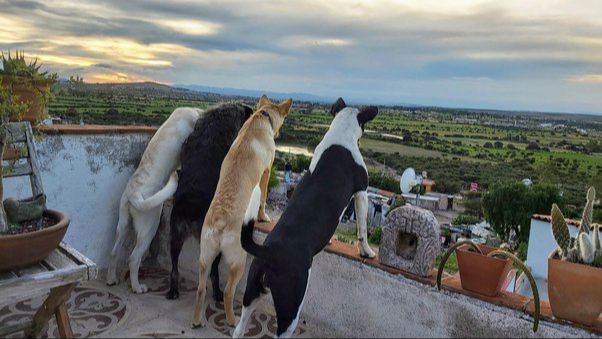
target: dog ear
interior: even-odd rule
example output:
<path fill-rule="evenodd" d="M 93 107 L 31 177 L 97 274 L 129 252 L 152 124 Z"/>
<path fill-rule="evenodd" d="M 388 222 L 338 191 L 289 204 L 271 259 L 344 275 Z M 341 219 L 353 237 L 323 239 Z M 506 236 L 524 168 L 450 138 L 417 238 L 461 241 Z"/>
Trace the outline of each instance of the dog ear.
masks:
<path fill-rule="evenodd" d="M 270 101 L 266 95 L 264 94 L 259 100 L 256 107 L 257 110 L 262 107 L 266 105 L 270 104 Z"/>
<path fill-rule="evenodd" d="M 361 109 L 357 116 L 358 122 L 358 123 L 362 126 L 367 122 L 375 118 L 378 113 L 378 108 L 374 106 L 369 106 Z"/>
<path fill-rule="evenodd" d="M 336 101 L 332 106 L 330 110 L 330 114 L 335 117 L 337 113 L 346 107 L 347 107 L 346 104 L 343 99 L 339 97 Z"/>
<path fill-rule="evenodd" d="M 279 104 L 279 110 L 282 116 L 287 116 L 291 107 L 293 102 L 292 99 L 293 98 L 290 98 L 284 101 Z"/>

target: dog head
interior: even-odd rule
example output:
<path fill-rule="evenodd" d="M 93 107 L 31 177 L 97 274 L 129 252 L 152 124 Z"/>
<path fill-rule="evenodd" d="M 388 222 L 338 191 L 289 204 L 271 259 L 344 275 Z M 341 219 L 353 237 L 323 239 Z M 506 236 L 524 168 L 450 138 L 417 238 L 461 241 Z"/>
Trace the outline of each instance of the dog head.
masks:
<path fill-rule="evenodd" d="M 362 136 L 365 124 L 375 118 L 378 113 L 378 108 L 374 106 L 368 106 L 360 109 L 348 107 L 342 98 L 338 98 L 331 108 L 329 113 L 334 116 L 331 126 L 337 126 L 339 125 L 350 133 L 352 133 L 357 141 Z"/>
<path fill-rule="evenodd" d="M 270 101 L 264 94 L 258 101 L 254 115 L 258 115 L 269 123 L 274 132 L 274 136 L 277 137 L 280 129 L 285 119 L 289 112 L 292 105 L 292 99 L 290 98 L 281 102 L 277 104 Z"/>

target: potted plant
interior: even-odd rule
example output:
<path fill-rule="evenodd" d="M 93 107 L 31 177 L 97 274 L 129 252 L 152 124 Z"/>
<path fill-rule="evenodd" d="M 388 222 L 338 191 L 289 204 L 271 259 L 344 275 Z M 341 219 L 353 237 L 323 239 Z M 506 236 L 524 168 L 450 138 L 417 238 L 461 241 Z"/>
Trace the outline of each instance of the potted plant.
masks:
<path fill-rule="evenodd" d="M 596 225 L 592 230 L 592 216 L 595 197 L 595 189 L 591 186 L 587 193 L 587 200 L 579 227 L 577 235 L 573 240 L 570 236 L 569 228 L 560 209 L 554 204 L 551 211 L 553 235 L 558 245 L 557 249 L 552 252 L 548 260 L 548 291 L 550 306 L 555 317 L 592 326 L 602 312 L 602 250 L 600 242 L 600 225 Z"/>
<path fill-rule="evenodd" d="M 14 100 L 19 104 L 23 105 L 21 109 L 11 113 L 8 117 L 10 121 L 28 121 L 33 124 L 39 121 L 47 115 L 47 104 L 51 97 L 50 86 L 57 80 L 57 74 L 39 71 L 41 66 L 35 58 L 32 62 L 26 63 L 24 52 L 15 52 L 15 56 L 12 57 L 9 50 L 8 57 L 1 53 L 0 57 L 2 61 L 3 68 L 0 72 L 0 85 L 10 88 L 10 92 L 14 95 Z"/>
<path fill-rule="evenodd" d="M 3 177 L 4 171 L 0 171 L 0 271 L 26 266 L 41 260 L 57 247 L 65 234 L 69 223 L 68 217 L 59 212 L 45 209 L 45 196 L 39 195 L 30 199 L 21 200 L 11 199 L 3 200 Z M 0 73 L 0 162 L 4 159 L 5 146 L 11 142 L 14 134 L 20 131 L 8 122 L 15 119 L 20 120 L 27 111 L 35 113 L 35 120 L 39 119 L 45 114 L 45 104 L 50 97 L 48 86 L 39 87 L 37 83 L 50 84 L 57 76 L 39 72 L 37 61 L 27 64 L 22 53 L 14 57 L 1 55 L 3 67 Z M 23 89 L 29 86 L 35 96 L 27 98 L 22 98 Z M 39 107 L 34 103 L 39 99 L 44 105 Z M 19 157 L 12 153 L 11 157 Z"/>
<path fill-rule="evenodd" d="M 453 246 L 447 250 L 439 265 L 437 279 L 437 286 L 440 291 L 442 280 L 442 275 L 445 264 L 453 252 L 455 251 L 458 263 L 461 285 L 463 289 L 487 296 L 492 297 L 500 293 L 502 285 L 508 274 L 511 268 L 513 263 L 521 269 L 527 277 L 533 292 L 535 310 L 534 313 L 534 324 L 533 331 L 536 332 L 538 327 L 540 312 L 539 294 L 535 280 L 532 275 L 529 268 L 526 267 L 522 261 L 507 251 L 475 243 L 469 240 L 458 242 Z"/>

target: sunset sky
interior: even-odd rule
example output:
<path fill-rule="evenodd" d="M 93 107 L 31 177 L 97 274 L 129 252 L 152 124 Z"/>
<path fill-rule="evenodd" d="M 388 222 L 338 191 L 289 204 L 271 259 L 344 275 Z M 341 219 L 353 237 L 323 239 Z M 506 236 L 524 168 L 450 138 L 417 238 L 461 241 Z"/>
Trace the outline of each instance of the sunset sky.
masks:
<path fill-rule="evenodd" d="M 171 84 L 193 84 L 286 92 L 304 92 L 326 97 L 340 96 L 361 102 L 400 103 L 462 107 L 602 113 L 602 1 L 519 0 L 513 1 L 456 0 L 452 1 L 421 0 L 345 1 L 338 0 L 272 1 L 72 1 L 52 1 L 0 0 L 0 51 L 25 50 L 26 54 L 37 57 L 60 76 L 83 75 L 87 82 L 123 82 L 151 80 Z"/>

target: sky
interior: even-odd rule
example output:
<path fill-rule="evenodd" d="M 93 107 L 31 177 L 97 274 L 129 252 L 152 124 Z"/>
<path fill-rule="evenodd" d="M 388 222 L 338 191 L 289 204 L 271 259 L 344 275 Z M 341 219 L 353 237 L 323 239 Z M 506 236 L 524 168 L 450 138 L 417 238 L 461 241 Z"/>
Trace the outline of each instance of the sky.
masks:
<path fill-rule="evenodd" d="M 59 76 L 82 75 L 87 82 L 118 82 L 155 81 L 168 84 L 192 84 L 283 92 L 303 92 L 325 97 L 341 97 L 355 101 L 388 104 L 399 103 L 459 107 L 590 113 L 602 113 L 602 0 L 506 0 L 502 1 L 466 0 L 443 1 L 433 0 L 383 0 L 353 1 L 331 0 L 261 1 L 158 1 L 152 0 L 72 1 L 0 0 L 0 51 L 25 50 L 26 54 L 37 58 Z"/>

